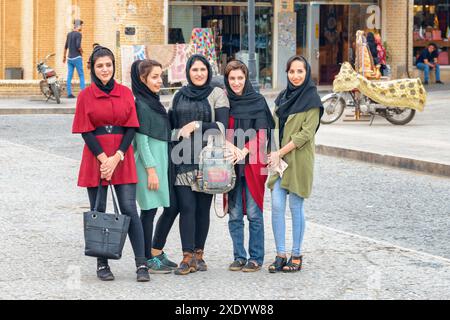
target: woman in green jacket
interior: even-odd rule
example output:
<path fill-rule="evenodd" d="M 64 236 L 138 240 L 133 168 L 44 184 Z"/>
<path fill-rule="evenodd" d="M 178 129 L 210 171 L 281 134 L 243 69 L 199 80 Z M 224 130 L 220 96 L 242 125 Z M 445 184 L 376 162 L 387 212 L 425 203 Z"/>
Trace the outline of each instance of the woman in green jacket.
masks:
<path fill-rule="evenodd" d="M 169 148 L 171 137 L 171 127 L 168 115 L 165 108 L 160 102 L 159 93 L 162 83 L 162 65 L 154 60 L 140 60 L 133 63 L 131 70 L 132 90 L 136 100 L 136 109 L 139 121 L 140 127 L 137 131 L 134 143 L 136 164 L 138 178 L 137 191 L 137 201 L 141 209 L 141 219 L 144 229 L 145 251 L 150 273 L 169 273 L 178 265 L 169 260 L 162 250 L 164 246 L 169 232 L 178 213 L 174 193 L 170 191 L 169 181 L 170 173 Z M 155 236 L 153 239 L 153 224 L 157 209 L 164 206 L 164 211 L 158 221 L 155 232 Z"/>
<path fill-rule="evenodd" d="M 272 224 L 277 252 L 276 260 L 268 267 L 271 273 L 282 271 L 287 272 L 299 271 L 302 266 L 301 248 L 305 227 L 305 221 L 303 204 L 305 198 L 309 197 L 312 189 L 315 145 L 314 138 L 320 124 L 320 119 L 323 113 L 323 107 L 315 85 L 311 78 L 311 67 L 303 56 L 294 56 L 289 59 L 286 69 L 288 77 L 288 86 L 278 97 L 275 102 L 276 106 L 274 116 L 276 127 L 274 141 L 276 145 L 276 151 L 271 152 L 269 156 L 269 167 L 272 171 L 267 185 L 272 190 Z M 292 219 L 293 245 L 290 260 L 287 260 L 285 244 L 285 222 L 286 200 L 288 193 Z M 282 160 L 289 166 L 282 172 Z"/>

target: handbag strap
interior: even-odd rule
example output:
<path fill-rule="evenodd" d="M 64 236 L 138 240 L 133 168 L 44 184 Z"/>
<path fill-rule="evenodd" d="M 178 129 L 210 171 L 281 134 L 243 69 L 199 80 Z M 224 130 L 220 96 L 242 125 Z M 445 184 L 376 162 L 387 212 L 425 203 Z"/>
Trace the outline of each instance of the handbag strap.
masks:
<path fill-rule="evenodd" d="M 109 180 L 109 187 L 110 187 L 113 200 L 114 211 L 116 219 L 120 218 L 119 217 L 119 214 L 122 214 L 119 207 L 115 190 L 115 188 L 111 183 Z M 102 179 L 100 178 L 97 192 L 96 199 L 94 207 L 94 211 L 97 211 L 99 206 L 100 202 L 101 195 L 103 190 L 101 182 L 102 182 Z"/>
<path fill-rule="evenodd" d="M 224 209 L 223 211 L 223 215 L 219 215 L 217 210 L 216 203 L 216 195 L 213 196 L 214 209 L 216 216 L 220 218 L 223 218 L 227 215 L 227 211 L 226 213 Z"/>

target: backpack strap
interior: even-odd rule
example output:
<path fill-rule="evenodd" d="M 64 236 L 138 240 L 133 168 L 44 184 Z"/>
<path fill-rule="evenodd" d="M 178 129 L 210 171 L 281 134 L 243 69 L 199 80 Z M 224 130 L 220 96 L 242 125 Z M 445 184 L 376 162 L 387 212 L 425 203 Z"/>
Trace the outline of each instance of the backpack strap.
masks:
<path fill-rule="evenodd" d="M 217 210 L 216 203 L 216 196 L 215 193 L 213 197 L 214 209 L 215 213 L 217 217 L 222 218 L 224 218 L 227 214 L 227 212 L 223 211 L 223 215 L 219 215 Z"/>

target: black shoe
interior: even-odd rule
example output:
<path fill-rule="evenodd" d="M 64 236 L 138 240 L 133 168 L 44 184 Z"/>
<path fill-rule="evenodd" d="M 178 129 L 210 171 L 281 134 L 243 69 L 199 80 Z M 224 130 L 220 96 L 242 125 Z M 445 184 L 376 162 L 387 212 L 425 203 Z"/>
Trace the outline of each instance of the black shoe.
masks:
<path fill-rule="evenodd" d="M 67 98 L 72 99 L 77 98 L 73 95 L 68 95 Z"/>
<path fill-rule="evenodd" d="M 291 257 L 288 262 L 283 268 L 283 272 L 287 273 L 291 273 L 300 271 L 302 268 L 303 256 L 296 257 L 292 256 Z M 294 263 L 294 259 L 296 261 L 298 261 L 298 263 Z"/>
<path fill-rule="evenodd" d="M 137 268 L 137 272 L 136 270 L 137 276 L 137 282 L 146 282 L 150 281 L 150 278 L 148 268 L 146 265 L 142 265 L 138 267 Z"/>
<path fill-rule="evenodd" d="M 108 265 L 104 265 L 106 266 L 99 266 L 97 269 L 97 276 L 100 280 L 105 281 L 113 281 L 115 278 Z"/>
<path fill-rule="evenodd" d="M 424 81 L 424 85 L 428 85 L 430 83 L 428 81 Z"/>
<path fill-rule="evenodd" d="M 244 260 L 238 260 L 240 259 L 236 260 L 232 263 L 230 264 L 229 269 L 231 271 L 241 271 L 246 264 L 246 261 Z"/>
<path fill-rule="evenodd" d="M 257 263 L 253 261 L 248 261 L 246 265 L 243 267 L 242 271 L 245 272 L 255 272 L 260 270 L 261 268 L 261 266 Z"/>
<path fill-rule="evenodd" d="M 272 273 L 280 272 L 284 269 L 283 268 L 287 263 L 287 259 L 286 257 L 282 257 L 276 256 L 275 260 L 269 267 L 269 272 Z"/>
<path fill-rule="evenodd" d="M 439 80 L 435 82 L 437 83 L 435 84 L 443 84 L 441 85 L 445 84 L 441 81 Z"/>

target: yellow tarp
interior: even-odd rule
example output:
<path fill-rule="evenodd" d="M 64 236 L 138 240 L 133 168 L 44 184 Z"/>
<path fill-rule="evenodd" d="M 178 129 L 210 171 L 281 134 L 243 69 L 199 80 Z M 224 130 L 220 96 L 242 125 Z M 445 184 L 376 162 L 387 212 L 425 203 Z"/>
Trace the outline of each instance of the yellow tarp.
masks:
<path fill-rule="evenodd" d="M 390 107 L 412 108 L 419 111 L 423 111 L 426 100 L 426 91 L 420 79 L 402 79 L 387 81 L 371 81 L 359 74 L 355 72 L 350 63 L 346 62 L 342 65 L 339 73 L 336 77 L 333 83 L 333 92 L 343 92 L 357 89 L 365 95 L 380 104 Z"/>

